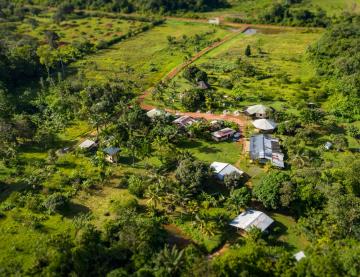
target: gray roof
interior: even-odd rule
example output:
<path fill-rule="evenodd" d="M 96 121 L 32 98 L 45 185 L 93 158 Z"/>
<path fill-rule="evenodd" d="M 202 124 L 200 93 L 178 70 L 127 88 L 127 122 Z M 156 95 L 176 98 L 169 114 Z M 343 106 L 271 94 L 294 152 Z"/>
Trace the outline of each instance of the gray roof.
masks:
<path fill-rule="evenodd" d="M 108 147 L 106 148 L 102 151 L 105 151 L 103 152 L 111 156 L 115 155 L 116 154 L 120 151 L 120 148 L 114 147 Z"/>
<path fill-rule="evenodd" d="M 259 160 L 266 159 L 271 161 L 273 165 L 283 168 L 284 164 L 283 160 L 284 156 L 282 152 L 280 147 L 279 140 L 268 135 L 261 134 L 250 137 L 250 156 L 252 160 Z"/>
<path fill-rule="evenodd" d="M 213 168 L 216 174 L 227 175 L 232 174 L 230 173 L 236 172 L 240 174 L 238 175 L 242 175 L 245 173 L 234 166 L 230 164 L 226 163 L 218 162 L 214 162 L 209 166 L 212 168 Z"/>
<path fill-rule="evenodd" d="M 274 220 L 261 211 L 252 210 L 248 210 L 238 215 L 234 220 L 230 222 L 230 225 L 247 231 L 254 227 L 258 228 L 262 231 L 265 231 L 274 221 Z"/>
<path fill-rule="evenodd" d="M 252 122 L 255 128 L 266 131 L 273 130 L 277 127 L 277 125 L 274 121 L 267 119 L 258 119 Z"/>

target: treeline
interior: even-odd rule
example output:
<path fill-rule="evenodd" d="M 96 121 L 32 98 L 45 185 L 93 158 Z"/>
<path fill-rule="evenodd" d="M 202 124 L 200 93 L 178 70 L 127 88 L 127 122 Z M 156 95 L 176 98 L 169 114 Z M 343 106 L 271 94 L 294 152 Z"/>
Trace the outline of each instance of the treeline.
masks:
<path fill-rule="evenodd" d="M 360 116 L 360 58 L 359 54 L 360 46 L 360 16 L 346 16 L 342 18 L 328 30 L 316 44 L 309 48 L 309 53 L 310 57 L 315 63 L 317 67 L 317 71 L 319 75 L 333 78 L 336 84 L 335 91 L 329 98 L 328 103 L 329 109 L 337 116 L 347 120 L 359 120 Z"/>
<path fill-rule="evenodd" d="M 221 8 L 229 6 L 226 0 L 152 0 L 148 1 L 138 0 L 115 0 L 111 1 L 105 0 L 69 0 L 68 2 L 78 9 L 90 9 L 107 11 L 112 12 L 123 12 L 128 13 L 141 11 L 142 12 L 169 13 L 180 11 L 193 11 L 198 12 L 209 11 L 217 8 Z M 58 0 L 39 0 L 37 1 L 25 1 L 28 2 L 34 2 L 53 6 L 57 6 L 64 3 L 64 1 Z"/>

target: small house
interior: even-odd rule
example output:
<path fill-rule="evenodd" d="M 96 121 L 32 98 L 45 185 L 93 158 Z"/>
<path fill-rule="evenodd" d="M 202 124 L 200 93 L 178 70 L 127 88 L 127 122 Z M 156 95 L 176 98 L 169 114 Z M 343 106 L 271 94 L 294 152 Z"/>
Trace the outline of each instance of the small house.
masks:
<path fill-rule="evenodd" d="M 276 129 L 277 125 L 274 121 L 267 119 L 258 119 L 252 122 L 252 123 L 255 128 L 259 130 L 267 132 L 271 132 Z"/>
<path fill-rule="evenodd" d="M 117 163 L 118 159 L 118 153 L 120 152 L 120 148 L 114 147 L 108 147 L 103 150 L 103 151 L 106 155 L 106 160 L 111 163 Z"/>
<path fill-rule="evenodd" d="M 270 135 L 259 134 L 251 137 L 250 140 L 250 156 L 251 160 L 256 160 L 261 163 L 265 163 L 269 161 L 275 166 L 280 168 L 284 168 L 284 156 L 281 150 L 280 146 L 279 139 L 271 137 Z"/>
<path fill-rule="evenodd" d="M 177 125 L 182 128 L 184 128 L 188 126 L 190 126 L 194 123 L 197 122 L 195 119 L 189 116 L 183 115 L 185 116 L 182 116 L 173 121 L 173 123 Z"/>
<path fill-rule="evenodd" d="M 208 83 L 207 85 L 207 83 L 203 81 L 199 81 L 198 84 L 198 88 L 204 90 L 211 88 L 210 87 Z"/>
<path fill-rule="evenodd" d="M 221 181 L 223 181 L 226 175 L 229 175 L 235 172 L 239 174 L 239 175 L 243 175 L 245 173 L 234 166 L 230 164 L 226 163 L 218 162 L 213 162 L 210 166 L 214 171 L 216 175 L 216 178 L 220 180 Z"/>
<path fill-rule="evenodd" d="M 305 253 L 303 251 L 299 251 L 301 252 L 296 252 L 298 253 L 294 254 L 294 258 L 297 259 L 295 260 L 299 262 L 299 261 L 306 257 Z"/>
<path fill-rule="evenodd" d="M 216 141 L 224 141 L 230 139 L 236 132 L 236 131 L 230 128 L 225 128 L 218 131 L 212 133 L 212 138 Z"/>
<path fill-rule="evenodd" d="M 269 112 L 271 109 L 263 105 L 252 105 L 254 106 L 250 106 L 245 110 L 245 114 L 246 114 L 253 117 L 262 119 L 267 117 Z"/>
<path fill-rule="evenodd" d="M 164 111 L 165 110 L 161 110 L 159 109 L 155 108 L 151 110 L 146 113 L 146 114 L 149 118 L 153 120 L 154 119 L 157 117 L 159 117 L 165 115 L 165 116 L 169 114 Z"/>
<path fill-rule="evenodd" d="M 260 211 L 252 210 L 247 210 L 242 213 L 235 218 L 235 219 L 230 222 L 230 225 L 239 229 L 246 231 L 248 231 L 255 227 L 259 229 L 263 232 L 275 221 L 270 217 L 268 216 L 264 213 Z"/>
<path fill-rule="evenodd" d="M 95 148 L 97 145 L 95 141 L 88 139 L 86 139 L 86 140 L 82 142 L 79 146 L 80 149 L 85 150 L 89 150 Z"/>
<path fill-rule="evenodd" d="M 214 18 L 212 18 L 208 20 L 208 23 L 211 24 L 216 25 L 220 25 L 220 18 L 218 17 Z"/>

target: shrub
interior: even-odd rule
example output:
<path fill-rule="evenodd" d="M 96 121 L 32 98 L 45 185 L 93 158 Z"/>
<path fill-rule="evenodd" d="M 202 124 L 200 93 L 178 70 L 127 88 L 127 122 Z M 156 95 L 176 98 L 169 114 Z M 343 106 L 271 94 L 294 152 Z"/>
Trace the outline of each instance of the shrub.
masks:
<path fill-rule="evenodd" d="M 69 200 L 67 197 L 60 193 L 55 193 L 51 195 L 44 201 L 44 203 L 43 204 L 50 214 L 57 212 L 63 211 L 68 205 L 69 204 Z"/>
<path fill-rule="evenodd" d="M 148 185 L 144 179 L 138 176 L 134 175 L 133 175 L 129 178 L 128 183 L 128 189 L 130 193 L 138 197 L 142 198 L 146 189 Z"/>

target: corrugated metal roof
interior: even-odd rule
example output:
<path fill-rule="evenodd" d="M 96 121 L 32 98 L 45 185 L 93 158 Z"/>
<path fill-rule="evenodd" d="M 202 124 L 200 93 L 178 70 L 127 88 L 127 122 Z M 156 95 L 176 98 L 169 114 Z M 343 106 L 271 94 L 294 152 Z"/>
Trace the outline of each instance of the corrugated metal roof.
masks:
<path fill-rule="evenodd" d="M 280 147 L 279 140 L 270 136 L 261 134 L 250 137 L 250 156 L 252 160 L 257 160 L 266 159 L 271 161 L 273 165 L 283 168 L 285 163 L 283 162 L 284 156 L 282 152 Z"/>
<path fill-rule="evenodd" d="M 258 228 L 262 231 L 265 231 L 274 221 L 274 220 L 261 211 L 252 210 L 248 210 L 238 215 L 234 220 L 230 222 L 230 225 L 247 231 L 254 227 Z"/>

